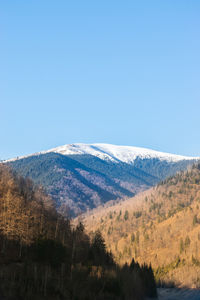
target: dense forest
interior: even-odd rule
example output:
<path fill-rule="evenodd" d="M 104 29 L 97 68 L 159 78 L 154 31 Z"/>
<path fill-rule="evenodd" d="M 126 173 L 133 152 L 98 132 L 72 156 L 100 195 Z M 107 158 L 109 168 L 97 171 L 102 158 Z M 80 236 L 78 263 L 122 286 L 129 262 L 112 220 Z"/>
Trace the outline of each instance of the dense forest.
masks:
<path fill-rule="evenodd" d="M 115 260 L 121 265 L 127 262 L 131 262 L 133 257 L 140 263 L 151 263 L 156 279 L 162 284 L 200 288 L 200 254 L 199 250 L 200 246 L 200 162 L 186 171 L 179 172 L 174 176 L 169 177 L 165 180 L 161 182 L 155 187 L 132 198 L 109 207 L 103 207 L 90 213 L 82 219 L 89 233 L 99 229 L 105 239 L 107 247 L 113 253 Z"/>
<path fill-rule="evenodd" d="M 41 186 L 35 186 L 31 180 L 23 178 L 1 163 L 0 168 L 0 296 L 6 299 L 46 299 L 50 300 L 67 299 L 83 299 L 88 300 L 99 299 L 143 299 L 147 296 L 152 297 L 157 295 L 153 272 L 151 266 L 146 264 L 140 265 L 132 259 L 131 263 L 120 266 L 114 261 L 112 253 L 108 251 L 100 231 L 96 231 L 90 238 L 86 233 L 84 227 L 81 222 L 76 226 L 72 226 L 70 221 L 57 213 L 52 200 L 44 191 Z"/>
<path fill-rule="evenodd" d="M 148 189 L 167 177 L 174 174 L 178 171 L 187 169 L 188 166 L 193 164 L 196 160 L 195 159 L 171 161 L 165 157 L 165 160 L 150 156 L 146 158 L 138 156 L 131 162 L 123 162 L 114 156 L 112 157 L 108 155 L 107 159 L 101 159 L 102 151 L 98 152 L 98 156 L 85 153 L 85 154 L 64 155 L 61 153 L 50 152 L 44 153 L 40 153 L 22 158 L 15 159 L 7 162 L 11 167 L 21 175 L 32 179 L 37 184 L 42 184 L 50 196 L 56 201 L 57 209 L 64 210 L 67 205 L 69 214 L 73 217 L 104 204 L 111 200 L 115 201 L 129 197 L 129 198 L 142 191 Z M 77 145 L 66 145 L 67 148 L 77 148 Z M 82 150 L 78 147 L 78 152 Z M 91 146 L 94 152 L 94 146 Z M 124 151 L 123 155 L 127 155 Z"/>

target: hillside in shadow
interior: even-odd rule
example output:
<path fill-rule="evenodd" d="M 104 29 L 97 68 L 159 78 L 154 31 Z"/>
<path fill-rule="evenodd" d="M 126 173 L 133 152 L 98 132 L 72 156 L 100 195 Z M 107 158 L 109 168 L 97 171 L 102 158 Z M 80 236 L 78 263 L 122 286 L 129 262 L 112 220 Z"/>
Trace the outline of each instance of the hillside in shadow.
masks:
<path fill-rule="evenodd" d="M 0 297 L 7 300 L 12 299 L 26 299 L 35 300 L 46 299 L 51 300 L 68 299 L 92 299 L 143 299 L 147 296 L 153 297 L 157 294 L 153 272 L 151 266 L 145 264 L 140 265 L 133 260 L 128 264 L 121 266 L 116 264 L 110 251 L 108 251 L 101 234 L 98 230 L 90 238 L 86 233 L 82 224 L 72 227 L 70 221 L 57 213 L 51 198 L 44 193 L 42 187 L 37 187 L 29 180 L 19 176 L 4 165 L 0 165 Z"/>

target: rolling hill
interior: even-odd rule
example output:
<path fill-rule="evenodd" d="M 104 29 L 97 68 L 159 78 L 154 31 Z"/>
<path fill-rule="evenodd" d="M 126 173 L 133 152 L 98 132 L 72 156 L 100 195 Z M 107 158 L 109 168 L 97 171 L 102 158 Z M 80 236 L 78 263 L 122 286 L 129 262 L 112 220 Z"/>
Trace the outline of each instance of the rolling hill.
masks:
<path fill-rule="evenodd" d="M 111 200 L 117 200 L 131 197 L 138 193 L 151 187 L 166 177 L 186 168 L 197 160 L 197 158 L 187 157 L 160 152 L 147 149 L 127 146 L 120 146 L 105 144 L 70 144 L 31 155 L 10 160 L 5 162 L 11 166 L 24 177 L 30 177 L 36 184 L 40 184 L 44 186 L 51 197 L 56 201 L 58 209 L 62 212 L 70 211 L 71 215 L 76 215 L 80 213 L 99 206 Z"/>

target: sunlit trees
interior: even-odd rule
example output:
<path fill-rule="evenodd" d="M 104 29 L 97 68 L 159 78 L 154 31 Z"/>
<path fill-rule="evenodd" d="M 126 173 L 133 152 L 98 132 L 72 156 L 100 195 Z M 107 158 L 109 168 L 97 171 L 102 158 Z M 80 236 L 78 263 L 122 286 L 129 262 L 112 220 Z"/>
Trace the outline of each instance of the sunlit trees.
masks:
<path fill-rule="evenodd" d="M 0 257 L 0 266 L 1 292 L 14 298 L 27 299 L 55 299 L 59 300 L 64 299 L 90 300 L 97 299 L 129 300 L 131 294 L 131 299 L 140 299 L 149 294 L 149 283 L 145 278 L 150 278 L 148 268 L 138 266 L 138 270 L 127 265 L 121 268 L 115 263 L 111 252 L 108 251 L 104 240 L 100 231 L 95 232 L 91 239 L 86 233 L 82 222 L 76 226 L 72 226 L 70 221 L 57 213 L 52 200 L 45 192 L 42 187 L 35 186 L 29 179 L 25 179 L 14 173 L 7 167 L 0 165 Z"/>

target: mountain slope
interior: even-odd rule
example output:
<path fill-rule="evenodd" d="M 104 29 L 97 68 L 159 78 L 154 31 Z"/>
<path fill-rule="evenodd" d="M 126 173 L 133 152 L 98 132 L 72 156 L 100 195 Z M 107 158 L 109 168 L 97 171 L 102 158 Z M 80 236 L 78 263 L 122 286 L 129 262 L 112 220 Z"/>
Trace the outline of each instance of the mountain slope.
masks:
<path fill-rule="evenodd" d="M 5 300 L 18 299 L 34 300 L 39 299 L 58 300 L 69 299 L 86 300 L 100 299 L 127 300 L 132 299 L 143 300 L 148 296 L 157 296 L 154 276 L 151 267 L 146 265 L 141 266 L 134 261 L 128 266 L 120 267 L 114 261 L 111 253 L 107 251 L 104 241 L 100 233 L 96 232 L 91 239 L 86 233 L 81 223 L 72 228 L 70 221 L 57 213 L 51 198 L 44 193 L 41 187 L 37 187 L 28 179 L 23 178 L 4 165 L 0 164 L 0 276 L 1 281 L 0 298 Z"/>
<path fill-rule="evenodd" d="M 14 159 L 7 162 L 16 170 L 25 177 L 30 177 L 35 183 L 44 185 L 48 193 L 57 201 L 57 206 L 61 211 L 66 209 L 66 207 L 70 208 L 72 214 L 76 214 L 98 206 L 108 201 L 131 197 L 137 193 L 151 187 L 166 177 L 175 173 L 179 170 L 184 170 L 198 158 L 193 158 L 164 153 L 146 149 L 127 146 L 120 146 L 104 144 L 74 144 L 63 146 L 25 157 Z"/>
<path fill-rule="evenodd" d="M 171 281 L 178 285 L 185 285 L 191 287 L 200 287 L 200 255 L 199 251 L 200 245 L 200 164 L 198 164 L 190 170 L 185 172 L 181 172 L 167 179 L 155 187 L 138 195 L 133 198 L 109 207 L 103 207 L 92 211 L 83 217 L 84 222 L 88 231 L 94 231 L 98 229 L 102 232 L 108 247 L 114 253 L 116 260 L 120 263 L 129 262 L 133 257 L 141 263 L 145 261 L 152 264 L 158 279 L 167 281 Z"/>

